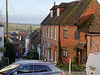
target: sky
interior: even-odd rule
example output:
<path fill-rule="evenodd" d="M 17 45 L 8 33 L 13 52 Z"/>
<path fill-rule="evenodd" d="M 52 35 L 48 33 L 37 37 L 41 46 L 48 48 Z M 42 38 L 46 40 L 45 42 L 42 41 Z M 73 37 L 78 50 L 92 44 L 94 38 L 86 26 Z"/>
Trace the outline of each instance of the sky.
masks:
<path fill-rule="evenodd" d="M 55 1 L 57 6 L 58 5 L 62 2 L 64 2 L 69 3 L 67 2 L 77 1 L 75 0 L 8 0 L 8 10 L 9 22 L 12 23 L 23 23 L 36 24 L 40 24 L 50 12 L 50 10 L 54 4 Z M 6 0 L 0 0 L 0 12 L 3 18 L 3 22 L 4 21 L 6 20 L 5 15 L 6 17 Z M 100 0 L 97 1 L 100 3 Z"/>

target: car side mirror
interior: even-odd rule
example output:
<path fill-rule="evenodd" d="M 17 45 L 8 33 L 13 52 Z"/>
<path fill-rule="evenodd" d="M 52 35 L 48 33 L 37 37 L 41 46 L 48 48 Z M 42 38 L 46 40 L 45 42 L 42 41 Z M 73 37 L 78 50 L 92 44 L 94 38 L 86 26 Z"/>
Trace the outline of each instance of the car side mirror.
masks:
<path fill-rule="evenodd" d="M 10 75 L 17 75 L 17 70 L 16 72 L 14 72 Z"/>

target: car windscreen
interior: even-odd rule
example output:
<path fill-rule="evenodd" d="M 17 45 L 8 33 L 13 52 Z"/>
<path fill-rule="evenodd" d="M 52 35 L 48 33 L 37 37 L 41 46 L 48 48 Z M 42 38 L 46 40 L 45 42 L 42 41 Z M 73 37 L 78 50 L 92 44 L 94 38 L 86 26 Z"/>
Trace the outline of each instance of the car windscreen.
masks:
<path fill-rule="evenodd" d="M 0 70 L 0 73 L 4 73 L 5 74 L 9 72 L 15 68 L 19 66 L 19 64 L 14 64 L 10 65 Z"/>

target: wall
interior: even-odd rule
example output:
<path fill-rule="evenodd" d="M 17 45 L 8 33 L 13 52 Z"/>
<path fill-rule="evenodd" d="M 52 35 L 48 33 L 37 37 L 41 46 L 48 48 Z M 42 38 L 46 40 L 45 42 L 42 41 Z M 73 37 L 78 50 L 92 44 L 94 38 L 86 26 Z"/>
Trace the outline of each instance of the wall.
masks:
<path fill-rule="evenodd" d="M 92 53 L 100 53 L 100 35 L 98 34 L 94 34 L 90 35 L 87 35 L 87 58 L 89 54 Z"/>
<path fill-rule="evenodd" d="M 59 37 L 58 33 L 59 31 L 59 27 L 56 25 L 42 25 L 42 29 L 41 42 L 41 47 L 42 53 L 43 54 L 43 47 L 44 43 L 49 43 L 50 47 L 50 60 L 52 56 L 51 54 L 51 50 L 53 50 L 53 61 L 56 61 L 57 63 L 58 59 L 59 50 L 58 43 Z M 48 30 L 47 28 L 47 37 L 46 34 L 46 26 L 48 28 L 49 27 L 50 29 L 50 34 L 49 34 L 48 34 Z M 51 35 L 52 31 L 51 30 L 53 26 L 53 38 L 51 40 Z M 55 37 L 55 26 L 56 28 L 56 40 Z M 45 32 L 44 35 L 45 34 L 43 37 L 43 31 Z M 41 56 L 45 57 L 43 56 L 48 55 L 46 54 Z M 48 35 L 50 36 L 48 38 Z M 45 31 L 44 29 L 45 26 Z M 56 56 L 55 54 L 56 51 Z M 46 52 L 46 48 L 45 51 Z M 55 59 L 55 57 L 56 57 L 56 58 Z"/>
<path fill-rule="evenodd" d="M 4 27 L 0 27 L 0 37 L 2 37 L 2 40 L 0 42 L 0 47 L 4 47 Z M 0 52 L 0 62 L 2 58 L 1 58 L 3 55 L 4 54 Z"/>
<path fill-rule="evenodd" d="M 66 26 L 61 26 L 60 29 L 60 35 L 61 33 L 60 37 L 61 43 L 61 47 L 67 47 L 67 57 L 63 57 L 63 49 L 62 52 L 62 59 L 64 63 L 68 63 L 70 57 L 72 60 L 73 62 L 74 60 L 74 58 L 76 54 L 76 51 L 74 49 L 77 44 L 78 44 L 79 40 L 75 40 L 75 31 L 77 30 L 77 26 L 73 26 L 65 25 Z M 64 29 L 68 29 L 68 38 L 65 38 L 63 37 L 64 35 L 63 31 Z"/>

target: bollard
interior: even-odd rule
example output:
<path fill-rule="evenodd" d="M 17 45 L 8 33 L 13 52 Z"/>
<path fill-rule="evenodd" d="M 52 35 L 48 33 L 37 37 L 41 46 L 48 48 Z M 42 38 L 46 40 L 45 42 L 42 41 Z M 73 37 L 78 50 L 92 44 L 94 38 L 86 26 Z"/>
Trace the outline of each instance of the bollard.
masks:
<path fill-rule="evenodd" d="M 71 57 L 69 60 L 69 74 L 71 74 Z"/>

